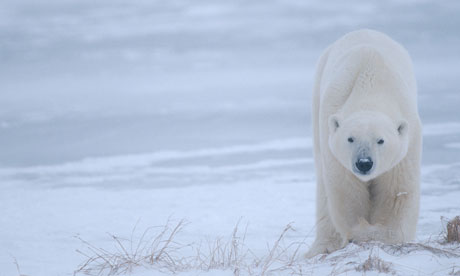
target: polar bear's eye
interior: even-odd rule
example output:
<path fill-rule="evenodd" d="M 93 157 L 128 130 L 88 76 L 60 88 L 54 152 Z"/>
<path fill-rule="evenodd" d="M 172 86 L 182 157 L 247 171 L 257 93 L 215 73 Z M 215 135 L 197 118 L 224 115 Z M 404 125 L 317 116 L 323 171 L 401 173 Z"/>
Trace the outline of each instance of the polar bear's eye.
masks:
<path fill-rule="evenodd" d="M 382 139 L 380 139 L 376 142 L 381 145 L 382 144 L 384 144 L 384 140 Z"/>
<path fill-rule="evenodd" d="M 348 140 L 348 142 L 353 143 L 354 141 L 355 140 L 351 137 L 349 137 Z"/>

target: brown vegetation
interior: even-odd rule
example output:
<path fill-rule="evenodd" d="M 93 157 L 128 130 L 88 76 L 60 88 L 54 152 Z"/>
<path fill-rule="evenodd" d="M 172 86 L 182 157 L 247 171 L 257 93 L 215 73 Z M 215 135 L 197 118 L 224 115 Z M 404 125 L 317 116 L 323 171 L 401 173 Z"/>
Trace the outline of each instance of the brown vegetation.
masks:
<path fill-rule="evenodd" d="M 238 222 L 228 238 L 215 238 L 191 244 L 180 243 L 180 233 L 186 224 L 183 220 L 175 224 L 168 221 L 165 226 L 149 228 L 136 238 L 136 226 L 129 238 L 123 238 L 110 234 L 112 249 L 101 248 L 77 236 L 86 249 L 76 251 L 85 256 L 85 260 L 75 271 L 74 275 L 129 275 L 135 268 L 144 267 L 150 270 L 167 274 L 174 274 L 187 271 L 203 271 L 220 270 L 231 271 L 233 275 L 318 275 L 318 273 L 326 275 L 343 275 L 354 272 L 374 272 L 386 274 L 397 274 L 398 267 L 394 264 L 381 258 L 380 253 L 398 256 L 421 253 L 428 253 L 440 258 L 460 258 L 460 245 L 452 242 L 458 241 L 460 229 L 460 218 L 457 217 L 447 223 L 447 233 L 435 241 L 415 242 L 401 244 L 389 245 L 378 242 L 369 242 L 349 245 L 346 249 L 338 251 L 328 255 L 320 255 L 311 259 L 303 259 L 299 253 L 306 251 L 308 246 L 304 241 L 294 242 L 286 242 L 286 235 L 295 231 L 290 224 L 285 227 L 272 245 L 268 245 L 266 254 L 256 254 L 246 246 L 246 230 L 241 234 Z M 459 275 L 458 267 L 454 266 L 448 271 L 443 271 L 452 275 Z M 369 256 L 363 261 L 360 256 L 365 251 L 369 251 Z M 419 272 L 416 268 L 412 268 L 415 272 Z"/>
<path fill-rule="evenodd" d="M 156 233 L 151 233 L 153 228 L 146 229 L 139 239 L 133 238 L 134 234 L 128 239 L 121 238 L 110 234 L 116 248 L 112 251 L 98 247 L 79 237 L 77 237 L 85 246 L 87 250 L 76 250 L 87 259 L 75 270 L 74 275 L 122 275 L 129 274 L 135 267 L 149 267 L 155 270 L 170 274 L 185 271 L 194 270 L 209 271 L 215 269 L 232 271 L 234 275 L 238 275 L 242 272 L 246 275 L 266 275 L 275 272 L 285 271 L 289 274 L 296 274 L 302 270 L 297 261 L 301 246 L 306 244 L 301 241 L 284 246 L 284 238 L 287 233 L 294 230 L 290 224 L 285 227 L 273 245 L 268 247 L 268 255 L 258 258 L 245 244 L 246 231 L 241 237 L 239 233 L 238 223 L 234 228 L 232 234 L 228 240 L 220 238 L 195 244 L 182 244 L 177 241 L 177 235 L 183 228 L 185 224 L 183 220 L 171 228 L 169 222 Z"/>
<path fill-rule="evenodd" d="M 448 222 L 446 227 L 447 229 L 446 241 L 449 242 L 460 242 L 460 216 L 456 216 L 456 217 Z"/>

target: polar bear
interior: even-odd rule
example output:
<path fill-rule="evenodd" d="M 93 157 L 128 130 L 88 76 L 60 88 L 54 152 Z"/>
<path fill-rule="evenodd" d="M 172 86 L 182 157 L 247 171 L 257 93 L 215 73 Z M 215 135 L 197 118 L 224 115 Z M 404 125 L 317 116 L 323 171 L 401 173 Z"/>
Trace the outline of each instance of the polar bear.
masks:
<path fill-rule="evenodd" d="M 399 243 L 414 239 L 419 209 L 419 184 L 422 146 L 421 125 L 417 108 L 416 83 L 409 55 L 403 47 L 383 33 L 372 30 L 359 30 L 347 34 L 327 48 L 318 63 L 313 95 L 312 112 L 314 139 L 314 153 L 317 179 L 316 226 L 316 239 L 306 256 L 311 257 L 321 253 L 328 253 L 343 247 L 351 241 L 361 242 L 371 240 L 376 240 L 386 243 Z"/>

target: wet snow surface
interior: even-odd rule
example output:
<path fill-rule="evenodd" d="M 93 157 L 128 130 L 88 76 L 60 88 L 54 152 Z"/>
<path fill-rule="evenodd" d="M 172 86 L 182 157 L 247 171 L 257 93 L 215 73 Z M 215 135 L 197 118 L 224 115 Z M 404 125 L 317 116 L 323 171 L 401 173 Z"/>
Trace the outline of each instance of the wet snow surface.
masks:
<path fill-rule="evenodd" d="M 306 235 L 308 244 L 314 239 L 315 181 L 310 122 L 311 89 L 316 60 L 326 46 L 346 32 L 365 27 L 384 31 L 404 45 L 413 56 L 419 89 L 419 107 L 424 127 L 421 208 L 417 239 L 422 241 L 439 234 L 442 227 L 440 217 L 460 215 L 460 94 L 458 82 L 460 55 L 459 17 L 460 5 L 457 1 L 328 1 L 166 1 L 22 1 L 4 0 L 0 5 L 0 201 L 0 276 L 18 275 L 14 257 L 24 275 L 71 275 L 84 258 L 74 251 L 83 247 L 76 235 L 102 247 L 111 245 L 107 232 L 128 237 L 135 225 L 140 229 L 165 224 L 169 218 L 176 221 L 185 218 L 189 223 L 181 234 L 181 240 L 188 244 L 209 237 L 228 236 L 237 222 L 248 226 L 246 242 L 257 254 L 266 254 L 266 242 L 273 243 L 286 224 L 292 222 L 296 232 L 287 235 L 288 241 L 302 240 Z M 443 274 L 458 270 L 460 259 L 435 256 L 423 251 L 398 258 L 381 250 L 380 259 L 401 264 L 396 270 L 406 275 Z M 341 266 L 345 271 L 350 261 L 365 260 L 371 248 L 359 250 L 352 244 L 345 253 L 358 252 Z M 330 273 L 326 265 L 309 267 L 307 272 Z"/>

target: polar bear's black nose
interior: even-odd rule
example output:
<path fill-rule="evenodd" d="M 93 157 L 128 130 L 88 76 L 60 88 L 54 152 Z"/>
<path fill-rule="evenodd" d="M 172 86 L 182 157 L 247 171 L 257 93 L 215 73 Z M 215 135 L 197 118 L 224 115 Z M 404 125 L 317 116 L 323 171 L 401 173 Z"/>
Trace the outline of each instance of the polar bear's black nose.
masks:
<path fill-rule="evenodd" d="M 356 165 L 357 169 L 362 173 L 366 173 L 372 168 L 373 164 L 372 160 L 369 156 L 369 158 L 362 158 L 358 159 L 358 160 L 355 165 Z"/>

